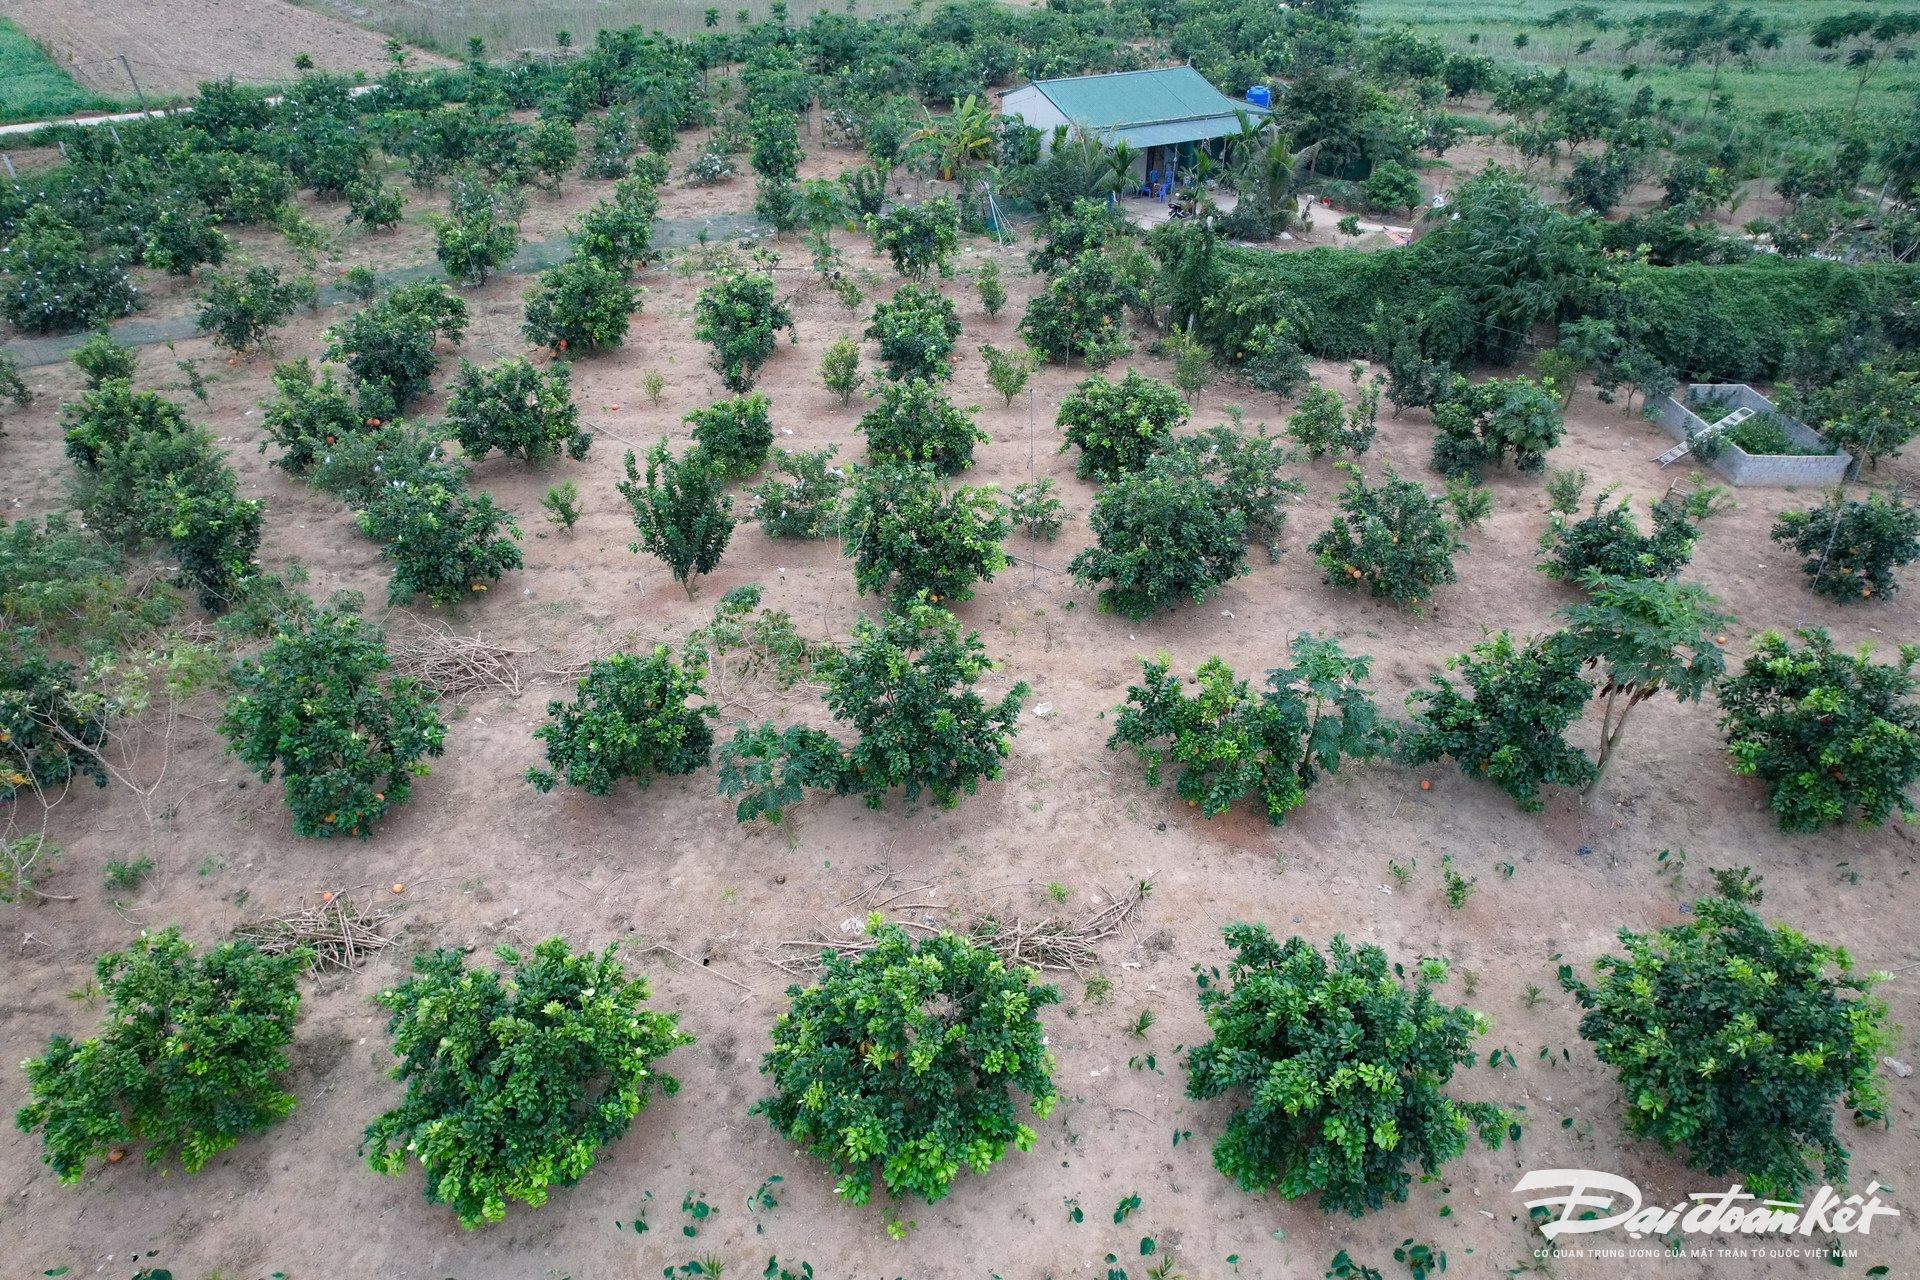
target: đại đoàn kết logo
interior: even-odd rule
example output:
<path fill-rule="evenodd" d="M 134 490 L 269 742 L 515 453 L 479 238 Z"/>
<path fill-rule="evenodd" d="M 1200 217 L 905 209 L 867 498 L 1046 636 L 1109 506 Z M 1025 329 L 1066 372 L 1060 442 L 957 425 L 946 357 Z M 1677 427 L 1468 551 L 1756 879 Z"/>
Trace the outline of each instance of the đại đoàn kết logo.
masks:
<path fill-rule="evenodd" d="M 1724 1191 L 1692 1192 L 1679 1204 L 1645 1204 L 1637 1184 L 1616 1174 L 1588 1169 L 1540 1169 L 1527 1172 L 1513 1188 L 1514 1193 L 1552 1192 L 1524 1202 L 1527 1208 L 1558 1212 L 1537 1224 L 1545 1239 L 1619 1229 L 1635 1240 L 1675 1234 L 1749 1237 L 1799 1237 L 1870 1234 L 1874 1219 L 1900 1216 L 1899 1211 L 1885 1204 L 1875 1193 L 1886 1188 L 1874 1181 L 1861 1193 L 1845 1195 L 1824 1184 L 1805 1200 L 1770 1199 L 1736 1184 Z"/>

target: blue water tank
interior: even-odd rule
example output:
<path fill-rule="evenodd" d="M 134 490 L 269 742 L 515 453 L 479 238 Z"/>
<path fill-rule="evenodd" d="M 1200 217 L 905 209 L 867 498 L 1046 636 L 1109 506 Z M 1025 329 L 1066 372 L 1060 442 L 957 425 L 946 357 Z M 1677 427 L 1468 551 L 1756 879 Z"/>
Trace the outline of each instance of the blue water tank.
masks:
<path fill-rule="evenodd" d="M 1271 96 L 1270 89 L 1263 85 L 1257 85 L 1249 88 L 1246 93 L 1246 100 L 1253 105 L 1263 108 L 1269 108 L 1271 104 Z"/>

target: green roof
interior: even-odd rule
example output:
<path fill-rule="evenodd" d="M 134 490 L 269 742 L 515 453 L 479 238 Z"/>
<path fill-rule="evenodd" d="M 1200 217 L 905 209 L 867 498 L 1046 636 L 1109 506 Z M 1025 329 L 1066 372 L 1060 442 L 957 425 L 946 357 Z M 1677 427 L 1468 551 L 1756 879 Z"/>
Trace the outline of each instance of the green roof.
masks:
<path fill-rule="evenodd" d="M 1140 145 L 1167 140 L 1212 137 L 1235 132 L 1234 111 L 1242 111 L 1255 117 L 1267 114 L 1263 108 L 1228 97 L 1190 66 L 1174 67 L 1037 81 L 1033 84 L 1067 119 L 1105 134 L 1119 134 Z"/>

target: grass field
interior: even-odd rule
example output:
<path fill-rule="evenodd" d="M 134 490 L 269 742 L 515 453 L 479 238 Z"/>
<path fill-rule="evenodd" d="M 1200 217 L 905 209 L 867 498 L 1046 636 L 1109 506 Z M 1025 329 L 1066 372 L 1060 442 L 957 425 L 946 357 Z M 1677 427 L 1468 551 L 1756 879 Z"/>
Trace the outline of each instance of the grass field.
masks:
<path fill-rule="evenodd" d="M 1408 25 L 1462 52 L 1474 51 L 1556 69 L 1562 65 L 1609 80 L 1614 86 L 1652 84 L 1657 95 L 1703 106 L 1713 71 L 1704 64 L 1681 70 L 1663 62 L 1650 44 L 1623 53 L 1626 25 L 1636 17 L 1675 9 L 1674 0 L 1610 0 L 1602 6 L 1610 16 L 1612 30 L 1545 28 L 1546 17 L 1565 6 L 1563 0 L 1470 0 L 1439 5 L 1427 0 L 1363 0 L 1362 19 L 1372 29 Z M 1731 65 L 1722 69 L 1719 88 L 1739 110 L 1845 111 L 1854 94 L 1854 75 L 1847 67 L 1822 61 L 1807 37 L 1811 25 L 1829 14 L 1864 8 L 1885 11 L 1898 7 L 1851 0 L 1755 0 L 1750 7 L 1782 30 L 1782 48 L 1760 54 L 1751 72 Z M 1860 104 L 1863 114 L 1907 108 L 1920 88 L 1920 62 L 1902 66 L 1889 60 L 1870 80 Z M 1642 69 L 1637 80 L 1622 83 L 1618 74 L 1631 63 Z M 1573 47 L 1590 36 L 1596 43 L 1588 53 L 1574 57 Z M 1524 33 L 1526 46 L 1516 49 L 1513 40 Z"/>
<path fill-rule="evenodd" d="M 119 105 L 81 88 L 60 68 L 13 22 L 0 17 L 0 121 L 43 119 L 88 109 L 110 108 Z"/>
<path fill-rule="evenodd" d="M 513 4 L 495 0 L 438 0 L 430 5 L 413 0 L 365 0 L 349 9 L 328 0 L 294 0 L 303 7 L 370 26 L 426 48 L 455 56 L 464 54 L 467 37 L 479 34 L 495 55 L 523 48 L 552 47 L 556 30 L 570 31 L 577 46 L 588 44 L 599 29 L 623 29 L 634 25 L 684 38 L 703 29 L 706 4 L 695 0 L 563 0 L 559 3 Z M 788 0 L 790 19 L 802 24 L 821 11 L 850 12 L 862 17 L 906 8 L 902 0 Z M 755 21 L 767 15 L 770 0 L 717 0 L 723 30 L 735 29 L 737 12 L 745 8 Z"/>

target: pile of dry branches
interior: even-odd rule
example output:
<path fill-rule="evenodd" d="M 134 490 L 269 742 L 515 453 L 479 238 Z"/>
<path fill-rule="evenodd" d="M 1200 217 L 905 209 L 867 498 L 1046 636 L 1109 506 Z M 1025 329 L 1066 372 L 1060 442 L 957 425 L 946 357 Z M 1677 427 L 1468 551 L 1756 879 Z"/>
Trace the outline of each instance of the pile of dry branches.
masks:
<path fill-rule="evenodd" d="M 995 914 L 975 914 L 966 927 L 965 935 L 971 942 L 989 949 L 1010 965 L 1079 973 L 1098 967 L 1097 944 L 1115 935 L 1136 918 L 1142 903 L 1152 890 L 1151 873 L 1122 894 L 1108 894 L 1106 904 L 1077 922 L 1050 916 L 1032 920 L 1016 915 L 1010 920 Z M 857 953 L 871 947 L 871 939 L 839 937 L 817 927 L 812 938 L 787 940 L 778 944 L 794 953 L 770 963 L 793 975 L 808 976 L 819 968 L 821 952 Z M 934 904 L 923 902 L 901 903 L 900 898 L 931 887 L 923 883 L 900 888 L 886 878 L 837 906 L 855 905 L 866 911 L 896 911 L 933 908 Z M 910 930 L 930 934 L 941 931 L 918 921 L 902 920 L 896 922 Z"/>
<path fill-rule="evenodd" d="M 524 685 L 519 659 L 527 650 L 511 649 L 489 643 L 482 637 L 457 635 L 447 624 L 421 623 L 389 641 L 388 650 L 392 668 L 397 674 L 414 678 L 440 696 L 457 698 L 476 693 L 520 694 Z"/>
<path fill-rule="evenodd" d="M 266 953 L 278 955 L 305 948 L 313 955 L 307 971 L 315 976 L 331 970 L 352 971 L 368 956 L 393 944 L 396 937 L 382 931 L 392 916 L 367 907 L 356 906 L 344 892 L 325 895 L 321 904 L 286 916 L 267 917 L 239 926 L 233 935 L 239 940 L 251 942 Z"/>

